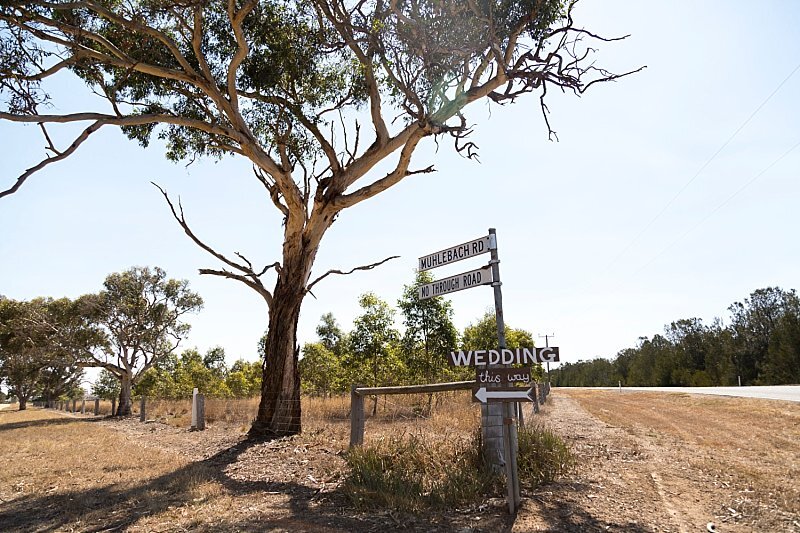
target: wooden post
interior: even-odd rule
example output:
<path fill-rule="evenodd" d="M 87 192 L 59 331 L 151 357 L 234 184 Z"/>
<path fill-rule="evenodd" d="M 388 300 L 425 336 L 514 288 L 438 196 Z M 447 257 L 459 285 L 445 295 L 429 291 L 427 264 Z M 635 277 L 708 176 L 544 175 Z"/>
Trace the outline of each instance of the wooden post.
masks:
<path fill-rule="evenodd" d="M 539 396 L 540 404 L 544 405 L 545 401 L 545 395 L 544 390 L 545 386 L 544 383 L 540 383 L 542 384 L 539 384 Z"/>
<path fill-rule="evenodd" d="M 142 395 L 140 403 L 140 422 L 145 422 L 146 420 L 146 396 Z"/>
<path fill-rule="evenodd" d="M 111 401 L 112 403 L 111 416 L 115 416 L 116 412 L 116 399 L 114 396 Z"/>
<path fill-rule="evenodd" d="M 351 390 L 351 410 L 350 415 L 351 423 L 350 446 L 363 445 L 364 430 L 365 426 L 364 397 L 357 391 L 358 385 L 352 385 Z"/>
<path fill-rule="evenodd" d="M 205 430 L 205 419 L 204 398 L 204 394 L 197 394 L 197 423 L 196 430 Z"/>
<path fill-rule="evenodd" d="M 85 415 L 86 411 L 85 406 L 86 401 L 85 398 L 82 398 L 81 410 L 81 414 L 84 415 Z"/>
<path fill-rule="evenodd" d="M 99 415 L 100 405 L 100 400 L 99 398 L 95 398 L 94 411 L 94 415 L 97 416 Z"/>
<path fill-rule="evenodd" d="M 532 387 L 533 391 L 533 413 L 538 415 L 539 411 L 538 388 L 538 383 L 534 382 Z"/>
<path fill-rule="evenodd" d="M 205 430 L 205 425 L 204 400 L 204 395 L 199 393 L 198 388 L 193 388 L 192 413 L 192 421 L 191 430 Z"/>
<path fill-rule="evenodd" d="M 199 394 L 198 388 L 194 388 L 192 395 L 192 406 L 191 425 L 191 429 L 197 429 L 198 413 L 197 400 L 198 392 Z"/>
<path fill-rule="evenodd" d="M 72 402 L 72 411 L 70 412 L 74 413 L 78 410 L 76 409 L 77 405 L 77 399 L 73 399 Z"/>

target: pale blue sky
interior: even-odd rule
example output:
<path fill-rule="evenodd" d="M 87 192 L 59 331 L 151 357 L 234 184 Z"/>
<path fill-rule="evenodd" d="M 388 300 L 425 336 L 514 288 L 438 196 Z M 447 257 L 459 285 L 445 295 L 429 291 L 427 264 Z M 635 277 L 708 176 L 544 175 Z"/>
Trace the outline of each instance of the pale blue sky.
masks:
<path fill-rule="evenodd" d="M 357 295 L 370 289 L 393 305 L 412 276 L 419 256 L 478 237 L 497 227 L 506 321 L 535 333 L 555 333 L 563 362 L 612 355 L 677 318 L 726 316 L 726 307 L 760 287 L 799 288 L 800 256 L 800 147 L 779 159 L 800 141 L 800 4 L 792 1 L 650 2 L 583 0 L 575 18 L 591 30 L 607 35 L 631 34 L 629 40 L 600 46 L 598 64 L 620 71 L 646 64 L 647 70 L 616 83 L 593 87 L 582 99 L 552 93 L 550 118 L 561 142 L 549 142 L 535 96 L 503 108 L 479 102 L 467 111 L 482 163 L 458 158 L 446 139 L 437 148 L 430 139 L 415 156 L 415 167 L 436 164 L 436 174 L 413 176 L 375 199 L 344 212 L 324 240 L 315 271 L 345 269 L 396 254 L 402 257 L 372 271 L 327 279 L 305 300 L 300 323 L 300 343 L 313 341 L 320 314 L 331 311 L 347 330 L 358 313 Z M 206 301 L 204 310 L 190 319 L 194 329 L 185 347 L 223 345 L 230 359 L 255 357 L 255 346 L 266 325 L 266 306 L 257 294 L 239 283 L 197 274 L 197 268 L 221 266 L 192 244 L 173 220 L 151 179 L 181 198 L 189 220 L 197 234 L 225 253 L 241 252 L 260 265 L 279 259 L 280 221 L 245 161 L 199 162 L 187 168 L 166 162 L 158 146 L 143 150 L 110 127 L 90 140 L 74 156 L 32 177 L 19 193 L 0 201 L 0 293 L 13 298 L 74 296 L 100 290 L 105 275 L 137 265 L 161 265 L 171 277 L 187 278 Z M 4 188 L 45 153 L 36 128 L 0 123 L 0 184 Z M 481 287 L 452 295 L 457 327 L 462 328 L 492 306 L 491 288 Z M 80 95 L 80 86 L 62 78 L 56 112 L 74 111 L 90 100 Z M 440 277 L 482 266 L 485 255 L 432 271 Z M 698 170 L 730 139 L 730 143 L 697 175 Z M 756 109 L 785 81 L 755 116 Z"/>

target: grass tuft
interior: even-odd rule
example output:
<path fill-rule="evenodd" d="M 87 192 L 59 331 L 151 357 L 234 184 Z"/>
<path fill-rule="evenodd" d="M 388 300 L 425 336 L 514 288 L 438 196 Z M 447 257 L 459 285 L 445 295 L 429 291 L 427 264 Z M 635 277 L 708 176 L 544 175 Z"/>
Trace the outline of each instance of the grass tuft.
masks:
<path fill-rule="evenodd" d="M 357 507 L 382 507 L 412 512 L 432 508 L 450 507 L 474 501 L 495 486 L 499 481 L 483 464 L 478 437 L 454 437 L 447 435 L 435 440 L 412 434 L 407 436 L 391 436 L 368 445 L 351 449 L 345 456 L 350 470 L 343 484 L 343 490 Z"/>
<path fill-rule="evenodd" d="M 493 473 L 483 459 L 480 430 L 469 437 L 443 435 L 436 439 L 415 434 L 392 436 L 349 450 L 345 456 L 350 471 L 343 484 L 343 490 L 357 507 L 388 508 L 411 512 L 476 503 L 489 495 L 501 495 L 504 485 L 502 477 Z M 530 488 L 551 482 L 568 472 L 574 464 L 574 457 L 564 442 L 551 431 L 539 426 L 526 426 L 518 431 L 519 450 L 518 457 L 519 476 L 521 483 Z"/>
<path fill-rule="evenodd" d="M 520 428 L 518 432 L 518 471 L 520 483 L 532 488 L 552 482 L 568 473 L 575 466 L 575 457 L 564 441 L 550 430 L 540 425 L 531 425 Z"/>

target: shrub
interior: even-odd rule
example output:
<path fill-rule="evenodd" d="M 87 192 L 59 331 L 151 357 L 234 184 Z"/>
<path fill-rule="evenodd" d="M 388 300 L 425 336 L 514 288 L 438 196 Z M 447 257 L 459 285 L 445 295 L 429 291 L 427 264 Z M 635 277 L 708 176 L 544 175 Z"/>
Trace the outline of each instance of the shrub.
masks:
<path fill-rule="evenodd" d="M 482 500 L 488 495 L 502 495 L 505 486 L 500 474 L 493 474 L 483 459 L 480 429 L 470 437 L 445 435 L 435 439 L 418 435 L 393 436 L 384 438 L 373 444 L 352 448 L 346 455 L 349 471 L 342 488 L 356 506 L 386 508 L 412 512 L 428 508 L 452 507 Z M 574 464 L 574 457 L 564 442 L 551 431 L 540 426 L 525 426 L 518 431 L 518 468 L 520 483 L 530 488 L 551 482 L 568 472 Z"/>
<path fill-rule="evenodd" d="M 519 428 L 518 437 L 519 450 L 517 460 L 520 483 L 532 488 L 552 482 L 564 475 L 574 466 L 575 459 L 571 451 L 561 438 L 548 429 L 540 425 L 533 425 Z"/>
<path fill-rule="evenodd" d="M 385 507 L 407 511 L 418 511 L 425 508 L 450 507 L 475 500 L 491 489 L 500 480 L 490 474 L 481 459 L 479 435 L 470 437 L 455 437 L 449 435 L 433 440 L 416 435 L 387 437 L 369 446 L 356 447 L 347 452 L 346 459 L 350 470 L 343 486 L 345 492 L 357 507 Z"/>

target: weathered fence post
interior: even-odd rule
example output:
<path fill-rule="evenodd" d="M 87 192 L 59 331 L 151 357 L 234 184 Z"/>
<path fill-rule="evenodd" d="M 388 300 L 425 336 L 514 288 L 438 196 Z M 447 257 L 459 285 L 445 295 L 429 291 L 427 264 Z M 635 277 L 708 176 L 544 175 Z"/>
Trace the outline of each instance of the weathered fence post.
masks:
<path fill-rule="evenodd" d="M 543 383 L 539 384 L 539 396 L 540 404 L 544 405 L 545 401 L 545 385 L 546 384 Z"/>
<path fill-rule="evenodd" d="M 352 385 L 351 390 L 351 409 L 350 416 L 351 422 L 350 447 L 363 444 L 365 422 L 364 403 L 364 397 L 357 392 L 358 385 Z"/>
<path fill-rule="evenodd" d="M 85 415 L 86 411 L 85 406 L 86 401 L 85 398 L 82 398 L 81 410 L 81 414 L 84 415 Z"/>
<path fill-rule="evenodd" d="M 204 395 L 199 393 L 198 388 L 193 388 L 192 413 L 192 421 L 191 430 L 205 430 L 205 418 L 204 399 Z"/>
<path fill-rule="evenodd" d="M 538 414 L 540 410 L 539 409 L 539 400 L 538 385 L 535 381 L 532 386 L 533 392 L 533 397 L 532 406 L 533 412 L 534 414 Z"/>
<path fill-rule="evenodd" d="M 115 416 L 116 412 L 116 399 L 115 397 L 110 401 L 112 402 L 111 415 L 111 416 Z"/>
<path fill-rule="evenodd" d="M 95 416 L 99 415 L 100 405 L 100 400 L 99 398 L 95 398 L 94 410 L 94 414 Z"/>
<path fill-rule="evenodd" d="M 146 396 L 142 395 L 140 403 L 140 422 L 145 422 L 146 420 Z"/>

